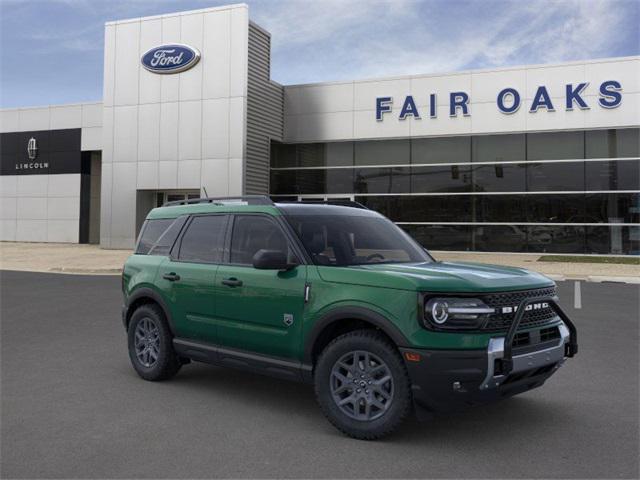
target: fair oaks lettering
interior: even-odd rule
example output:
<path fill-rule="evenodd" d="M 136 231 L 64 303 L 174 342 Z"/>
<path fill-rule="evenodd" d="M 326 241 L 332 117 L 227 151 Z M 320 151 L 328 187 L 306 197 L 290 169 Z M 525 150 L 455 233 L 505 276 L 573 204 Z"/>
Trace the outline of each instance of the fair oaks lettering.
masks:
<path fill-rule="evenodd" d="M 545 86 L 539 86 L 532 91 L 532 99 L 525 103 L 529 113 L 535 113 L 542 109 L 552 113 L 558 108 L 564 108 L 567 112 L 575 109 L 586 110 L 590 109 L 590 105 L 586 100 L 586 91 L 589 86 L 588 82 L 566 84 L 561 95 L 554 91 L 554 98 L 562 97 L 561 105 L 555 105 L 549 89 Z M 438 106 L 438 94 L 430 93 L 425 96 L 426 104 L 420 107 L 413 95 L 407 95 L 399 105 L 395 106 L 393 97 L 383 96 L 376 98 L 376 121 L 383 121 L 386 114 L 391 114 L 398 110 L 398 120 L 404 120 L 411 117 L 418 120 L 423 118 L 423 114 L 429 118 L 437 118 Z M 597 89 L 597 103 L 599 107 L 609 109 L 619 107 L 622 101 L 622 86 L 620 82 L 615 80 L 608 80 L 601 83 Z M 512 114 L 518 111 L 525 102 L 522 95 L 516 88 L 506 87 L 498 92 L 496 98 L 496 105 L 499 111 L 504 114 Z M 454 91 L 448 93 L 448 113 L 450 117 L 465 116 L 471 116 L 470 103 L 470 94 L 464 91 Z"/>

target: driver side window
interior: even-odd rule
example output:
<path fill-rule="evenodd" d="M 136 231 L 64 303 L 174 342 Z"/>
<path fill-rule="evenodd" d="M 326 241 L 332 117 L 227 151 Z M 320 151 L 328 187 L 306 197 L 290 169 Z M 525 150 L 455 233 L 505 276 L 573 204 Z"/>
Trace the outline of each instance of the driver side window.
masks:
<path fill-rule="evenodd" d="M 230 253 L 230 264 L 252 265 L 254 256 L 260 249 L 275 250 L 281 251 L 286 254 L 289 261 L 293 261 L 295 257 L 289 245 L 289 243 L 282 229 L 272 220 L 264 216 L 252 215 L 237 215 L 235 218 L 232 235 Z"/>

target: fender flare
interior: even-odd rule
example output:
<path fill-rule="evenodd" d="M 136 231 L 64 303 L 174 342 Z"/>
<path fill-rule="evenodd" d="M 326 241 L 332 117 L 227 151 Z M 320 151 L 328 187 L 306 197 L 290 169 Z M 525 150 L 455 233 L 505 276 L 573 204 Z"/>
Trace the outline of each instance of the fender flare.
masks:
<path fill-rule="evenodd" d="M 152 300 L 159 305 L 162 310 L 169 325 L 171 332 L 175 337 L 175 331 L 170 310 L 162 296 L 156 291 L 148 287 L 142 287 L 137 289 L 129 296 L 125 305 L 125 315 L 126 327 L 128 328 L 129 321 L 132 314 L 131 307 L 136 301 L 142 298 L 147 298 Z"/>
<path fill-rule="evenodd" d="M 310 365 L 314 362 L 312 356 L 314 346 L 317 340 L 326 327 L 336 322 L 347 319 L 360 320 L 371 324 L 378 328 L 391 338 L 398 347 L 402 347 L 411 345 L 400 329 L 384 316 L 368 308 L 351 306 L 335 308 L 325 314 L 317 320 L 310 331 L 307 335 L 304 342 L 304 363 Z"/>

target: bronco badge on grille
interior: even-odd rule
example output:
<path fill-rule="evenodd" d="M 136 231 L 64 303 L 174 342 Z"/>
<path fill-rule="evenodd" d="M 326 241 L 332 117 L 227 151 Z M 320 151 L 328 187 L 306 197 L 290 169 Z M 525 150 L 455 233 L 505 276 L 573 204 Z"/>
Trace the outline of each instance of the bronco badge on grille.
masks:
<path fill-rule="evenodd" d="M 549 303 L 545 302 L 536 303 L 530 304 L 525 307 L 525 311 L 538 310 L 542 309 L 549 308 Z M 515 313 L 518 309 L 518 305 L 514 306 L 507 306 L 501 308 L 501 313 L 505 314 L 510 313 Z"/>

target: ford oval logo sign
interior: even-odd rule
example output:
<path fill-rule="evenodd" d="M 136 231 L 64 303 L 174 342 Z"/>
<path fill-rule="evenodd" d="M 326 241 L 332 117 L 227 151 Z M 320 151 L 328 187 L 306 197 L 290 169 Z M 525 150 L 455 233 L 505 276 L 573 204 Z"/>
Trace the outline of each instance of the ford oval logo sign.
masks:
<path fill-rule="evenodd" d="M 165 74 L 178 73 L 189 69 L 199 62 L 200 56 L 200 52 L 196 49 L 187 45 L 179 44 L 169 44 L 155 47 L 143 54 L 141 58 L 141 62 L 144 68 L 154 73 Z"/>

